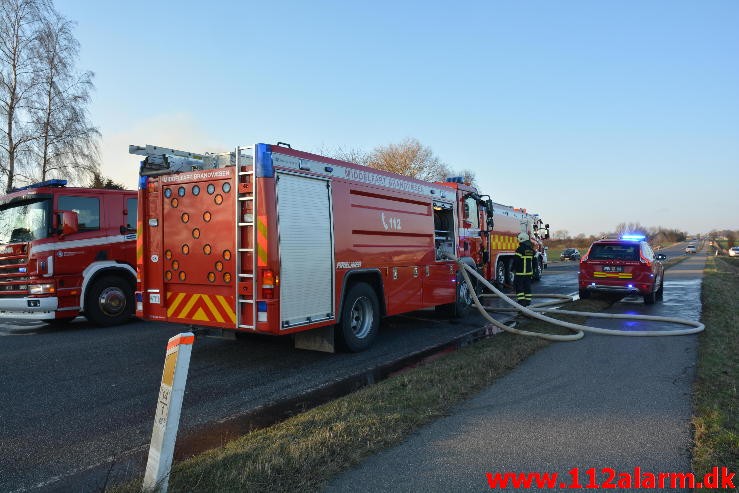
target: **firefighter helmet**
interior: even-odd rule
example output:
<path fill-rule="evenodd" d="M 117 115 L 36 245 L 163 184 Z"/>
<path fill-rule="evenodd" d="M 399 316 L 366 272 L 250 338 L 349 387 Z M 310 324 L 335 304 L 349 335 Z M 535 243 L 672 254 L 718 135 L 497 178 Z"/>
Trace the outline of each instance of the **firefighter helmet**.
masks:
<path fill-rule="evenodd" d="M 519 242 L 522 242 L 527 241 L 530 239 L 528 234 L 524 232 L 520 232 L 522 233 L 519 233 L 518 238 Z"/>

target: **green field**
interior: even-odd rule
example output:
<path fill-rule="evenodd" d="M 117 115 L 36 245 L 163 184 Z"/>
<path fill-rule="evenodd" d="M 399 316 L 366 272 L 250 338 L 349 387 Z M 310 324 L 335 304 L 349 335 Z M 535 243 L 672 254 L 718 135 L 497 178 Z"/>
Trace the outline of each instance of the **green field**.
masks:
<path fill-rule="evenodd" d="M 693 455 L 693 466 L 696 473 L 702 475 L 715 466 L 726 466 L 734 472 L 739 472 L 739 396 L 737 390 L 739 379 L 739 297 L 739 258 L 708 256 L 702 292 L 703 311 L 702 320 L 707 329 L 700 336 L 696 381 L 694 387 L 694 404 L 695 414 L 693 421 L 695 435 Z"/>

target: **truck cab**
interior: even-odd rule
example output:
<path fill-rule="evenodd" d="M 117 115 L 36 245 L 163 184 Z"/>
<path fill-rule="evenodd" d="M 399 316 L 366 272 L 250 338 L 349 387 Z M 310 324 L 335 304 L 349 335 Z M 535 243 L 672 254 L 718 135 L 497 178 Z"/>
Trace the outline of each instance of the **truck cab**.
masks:
<path fill-rule="evenodd" d="M 124 322 L 134 311 L 136 222 L 137 194 L 131 191 L 66 187 L 66 180 L 50 180 L 16 189 L 0 198 L 0 319 L 26 319 L 60 323 L 69 321 L 82 313 L 95 324 L 105 326 Z"/>

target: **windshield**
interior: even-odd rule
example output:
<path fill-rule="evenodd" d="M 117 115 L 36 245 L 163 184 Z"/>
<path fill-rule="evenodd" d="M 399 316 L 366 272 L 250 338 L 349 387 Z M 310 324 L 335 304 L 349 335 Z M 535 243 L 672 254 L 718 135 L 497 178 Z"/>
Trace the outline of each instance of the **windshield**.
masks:
<path fill-rule="evenodd" d="M 594 244 L 591 248 L 589 258 L 592 260 L 614 260 L 637 261 L 639 260 L 639 254 L 640 244 Z"/>
<path fill-rule="evenodd" d="M 26 242 L 45 238 L 49 236 L 51 224 L 51 206 L 49 199 L 40 198 L 8 203 L 0 206 L 0 244 Z"/>

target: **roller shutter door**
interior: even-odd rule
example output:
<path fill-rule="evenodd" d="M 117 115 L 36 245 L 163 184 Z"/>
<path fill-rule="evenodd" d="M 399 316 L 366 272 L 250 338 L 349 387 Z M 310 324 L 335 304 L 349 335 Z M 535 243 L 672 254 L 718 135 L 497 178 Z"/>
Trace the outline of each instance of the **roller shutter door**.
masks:
<path fill-rule="evenodd" d="M 280 303 L 282 328 L 289 328 L 294 326 L 333 318 L 334 282 L 333 253 L 333 239 L 330 189 L 328 180 L 279 172 L 277 176 L 277 199 L 280 263 Z"/>

